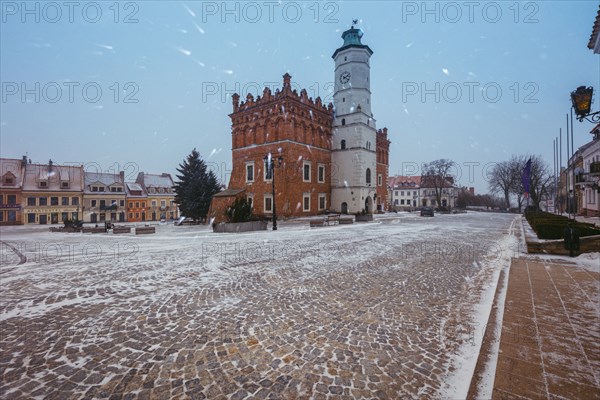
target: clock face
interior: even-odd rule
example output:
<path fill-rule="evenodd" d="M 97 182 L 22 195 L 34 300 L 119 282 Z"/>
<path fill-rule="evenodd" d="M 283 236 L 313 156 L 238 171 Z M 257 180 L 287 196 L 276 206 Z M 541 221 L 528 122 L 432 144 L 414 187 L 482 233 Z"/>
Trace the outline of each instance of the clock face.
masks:
<path fill-rule="evenodd" d="M 348 83 L 351 77 L 351 76 L 350 72 L 346 71 L 341 74 L 339 79 L 342 84 Z"/>

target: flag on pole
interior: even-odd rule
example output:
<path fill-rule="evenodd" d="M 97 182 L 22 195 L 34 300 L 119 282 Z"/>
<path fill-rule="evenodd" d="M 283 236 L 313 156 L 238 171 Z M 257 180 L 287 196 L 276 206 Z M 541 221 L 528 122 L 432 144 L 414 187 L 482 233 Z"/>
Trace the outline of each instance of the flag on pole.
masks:
<path fill-rule="evenodd" d="M 525 195 L 527 199 L 529 196 L 530 191 L 531 171 L 531 161 L 532 163 L 531 157 L 530 157 L 525 166 L 522 173 L 522 184 L 524 189 Z"/>

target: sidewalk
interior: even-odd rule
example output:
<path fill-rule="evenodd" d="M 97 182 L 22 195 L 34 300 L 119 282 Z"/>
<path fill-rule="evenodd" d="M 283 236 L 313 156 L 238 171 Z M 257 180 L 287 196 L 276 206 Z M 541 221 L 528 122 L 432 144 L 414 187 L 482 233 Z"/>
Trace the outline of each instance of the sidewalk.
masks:
<path fill-rule="evenodd" d="M 493 399 L 520 399 L 524 398 L 541 399 L 600 399 L 600 274 L 597 269 L 586 268 L 563 259 L 544 259 L 527 256 L 512 260 L 508 281 L 498 359 L 493 390 Z"/>

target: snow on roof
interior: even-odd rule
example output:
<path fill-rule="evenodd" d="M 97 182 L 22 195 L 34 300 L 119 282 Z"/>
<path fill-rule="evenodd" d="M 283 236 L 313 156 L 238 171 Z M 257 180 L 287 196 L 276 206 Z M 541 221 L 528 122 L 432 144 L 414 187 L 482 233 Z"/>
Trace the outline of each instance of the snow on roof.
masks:
<path fill-rule="evenodd" d="M 138 175 L 137 182 L 142 184 L 146 187 L 171 187 L 174 185 L 170 174 L 166 173 L 160 174 L 154 174 L 142 173 Z"/>
<path fill-rule="evenodd" d="M 125 183 L 121 180 L 120 174 L 105 173 L 91 172 L 85 172 L 85 185 L 86 187 L 92 184 L 96 183 L 100 183 L 104 185 L 109 186 L 117 183 L 121 184 Z"/>
<path fill-rule="evenodd" d="M 388 178 L 388 185 L 393 188 L 396 187 L 419 187 L 421 183 L 421 176 L 392 176 Z"/>
<path fill-rule="evenodd" d="M 83 190 L 83 166 L 64 166 L 53 164 L 50 166 L 47 164 L 26 164 L 25 171 L 25 175 L 23 183 L 23 190 L 28 191 L 36 191 L 40 190 L 49 191 L 61 191 L 66 192 L 79 191 Z M 39 183 L 43 181 L 47 182 L 47 187 L 41 188 Z M 69 183 L 66 187 L 60 184 L 66 181 Z"/>
<path fill-rule="evenodd" d="M 141 185 L 137 183 L 133 182 L 128 182 L 125 184 L 126 188 L 126 192 L 128 197 L 147 197 L 147 194 Z"/>

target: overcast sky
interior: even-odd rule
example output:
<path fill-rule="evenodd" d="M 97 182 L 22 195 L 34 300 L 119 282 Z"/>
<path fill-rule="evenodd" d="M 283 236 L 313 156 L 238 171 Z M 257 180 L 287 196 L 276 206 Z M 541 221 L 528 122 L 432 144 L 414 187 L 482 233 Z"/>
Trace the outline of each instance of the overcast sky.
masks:
<path fill-rule="evenodd" d="M 289 72 L 296 88 L 306 88 L 310 96 L 332 101 L 333 63 L 331 55 L 343 43 L 340 35 L 357 18 L 364 33 L 363 41 L 374 51 L 371 61 L 372 109 L 379 128 L 388 127 L 391 141 L 390 175 L 407 172 L 419 173 L 417 165 L 440 158 L 450 158 L 461 166 L 459 183 L 486 193 L 485 167 L 519 153 L 542 154 L 552 166 L 552 146 L 570 108 L 569 92 L 582 84 L 600 90 L 600 57 L 587 48 L 599 1 L 477 2 L 317 1 L 253 2 L 72 2 L 2 2 L 0 71 L 2 84 L 1 115 L 1 156 L 19 158 L 26 153 L 35 162 L 84 163 L 87 170 L 123 170 L 133 180 L 138 171 L 175 173 L 176 167 L 195 146 L 225 182 L 231 166 L 231 93 L 256 94 L 262 86 L 280 87 L 283 73 Z M 590 140 L 591 123 L 575 121 L 575 147 Z"/>

